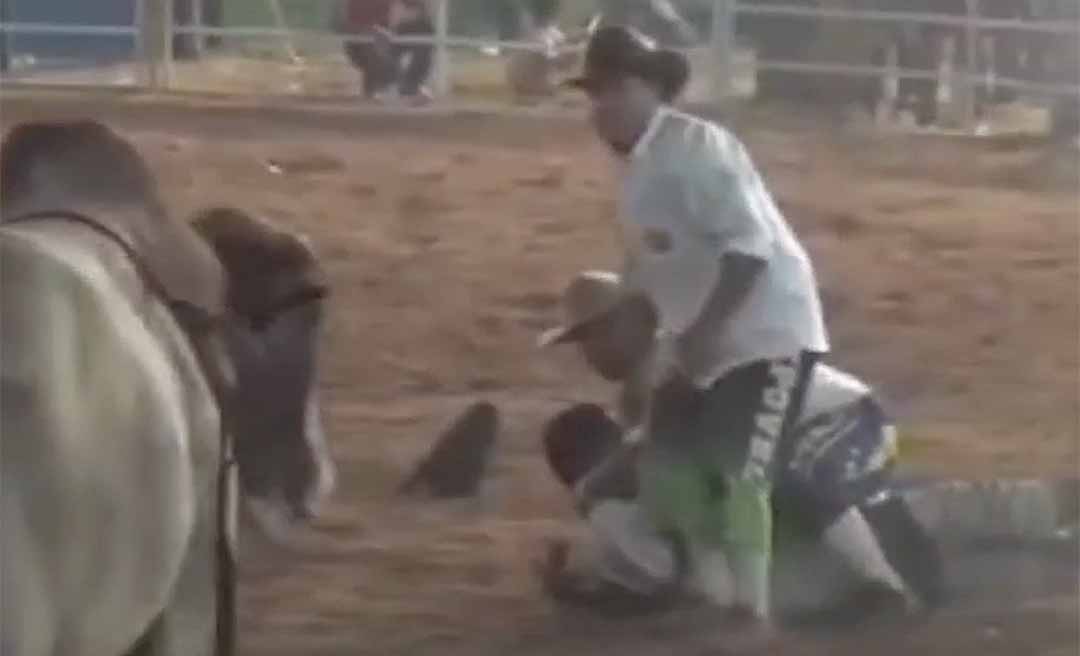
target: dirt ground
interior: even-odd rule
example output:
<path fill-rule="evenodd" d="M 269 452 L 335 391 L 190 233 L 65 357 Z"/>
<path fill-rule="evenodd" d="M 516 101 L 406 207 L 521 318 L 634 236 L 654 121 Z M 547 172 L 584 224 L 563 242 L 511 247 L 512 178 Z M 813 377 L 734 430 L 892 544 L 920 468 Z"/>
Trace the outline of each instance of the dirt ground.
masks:
<path fill-rule="evenodd" d="M 2 108 L 4 126 L 31 116 L 99 115 L 133 138 L 155 165 L 168 196 L 181 213 L 218 202 L 246 207 L 310 235 L 332 278 L 333 298 L 321 376 L 327 421 L 341 476 L 336 498 L 293 562 L 249 562 L 242 591 L 243 641 L 248 654 L 392 655 L 627 654 L 707 653 L 698 637 L 709 635 L 710 618 L 670 618 L 628 626 L 556 611 L 540 598 L 527 564 L 541 537 L 575 532 L 565 495 L 547 475 L 537 447 L 539 424 L 568 400 L 606 400 L 612 391 L 587 373 L 571 351 L 536 352 L 535 335 L 558 319 L 557 293 L 577 270 L 618 264 L 611 165 L 581 121 L 463 115 L 399 117 L 153 108 L 136 103 L 48 102 L 6 98 Z M 955 475 L 1053 474 L 1076 472 L 1078 379 L 1078 205 L 1076 156 L 1018 140 L 978 141 L 854 133 L 810 120 L 747 114 L 732 118 L 819 268 L 836 360 L 876 385 L 902 422 L 902 458 L 911 469 Z M 980 654 L 1073 654 L 1078 643 L 1075 572 L 1057 596 L 950 609 L 926 625 L 839 637 L 792 636 L 784 654 Z M 502 410 L 503 427 L 491 478 L 481 498 L 466 503 L 428 504 L 390 499 L 396 481 L 445 425 L 472 400 L 490 398 Z"/>

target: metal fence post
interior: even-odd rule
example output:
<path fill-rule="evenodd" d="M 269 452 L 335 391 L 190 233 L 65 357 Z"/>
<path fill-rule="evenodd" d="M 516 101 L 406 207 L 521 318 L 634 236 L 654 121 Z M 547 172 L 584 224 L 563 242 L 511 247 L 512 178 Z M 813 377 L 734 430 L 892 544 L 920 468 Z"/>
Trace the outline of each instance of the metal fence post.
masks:
<path fill-rule="evenodd" d="M 202 28 L 205 26 L 203 13 L 203 0 L 189 0 L 191 8 L 190 11 L 190 26 L 198 28 Z M 200 33 L 191 36 L 194 53 L 196 59 L 200 59 L 204 53 L 206 45 L 206 39 L 205 35 Z"/>
<path fill-rule="evenodd" d="M 159 28 L 162 33 L 161 72 L 160 89 L 167 90 L 173 86 L 174 42 L 175 35 L 174 4 L 173 0 L 159 0 L 161 7 Z"/>
<path fill-rule="evenodd" d="M 135 29 L 134 46 L 134 67 L 137 73 L 137 77 L 143 86 L 149 86 L 149 59 L 147 53 L 146 22 L 145 18 L 146 10 L 145 4 L 147 0 L 135 0 L 134 7 L 133 25 Z"/>
<path fill-rule="evenodd" d="M 434 0 L 435 36 L 436 40 L 435 47 L 435 62 L 434 93 L 440 97 L 447 97 L 451 94 L 452 86 L 448 40 L 449 36 L 449 0 Z"/>
<path fill-rule="evenodd" d="M 139 61 L 141 62 L 143 71 L 143 85 L 150 89 L 156 89 L 159 85 L 159 72 L 158 61 L 160 50 L 159 41 L 155 28 L 156 7 L 161 4 L 159 0 L 137 0 L 136 6 L 137 48 Z"/>
<path fill-rule="evenodd" d="M 966 65 L 963 74 L 963 94 L 962 117 L 964 129 L 972 131 L 975 127 L 978 78 L 979 68 L 978 62 L 979 56 L 979 29 L 976 22 L 979 18 L 980 11 L 979 0 L 966 0 L 966 11 L 967 21 L 964 27 L 964 45 L 966 57 Z"/>
<path fill-rule="evenodd" d="M 733 94 L 735 68 L 734 64 L 735 44 L 734 18 L 738 7 L 736 0 L 714 0 L 712 14 L 711 39 L 712 60 L 715 68 L 711 80 L 712 101 L 718 105 L 726 102 Z"/>
<path fill-rule="evenodd" d="M 143 65 L 145 86 L 152 90 L 168 89 L 172 82 L 172 58 L 173 23 L 172 0 L 139 0 L 136 6 L 136 19 L 138 24 L 137 53 Z"/>
<path fill-rule="evenodd" d="M 11 43 L 8 29 L 5 27 L 0 30 L 0 73 L 7 73 L 11 64 L 10 58 L 11 48 Z M 10 13 L 9 2 L 6 0 L 0 0 L 0 23 L 7 23 L 10 18 Z"/>

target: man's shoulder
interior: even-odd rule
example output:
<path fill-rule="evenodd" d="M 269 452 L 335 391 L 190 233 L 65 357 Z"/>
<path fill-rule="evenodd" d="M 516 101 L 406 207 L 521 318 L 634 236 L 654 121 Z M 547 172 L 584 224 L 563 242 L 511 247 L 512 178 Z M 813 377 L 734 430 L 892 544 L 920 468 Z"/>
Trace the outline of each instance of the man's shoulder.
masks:
<path fill-rule="evenodd" d="M 722 128 L 711 121 L 675 108 L 666 108 L 664 119 L 664 132 L 670 135 L 677 135 L 688 138 L 698 137 L 699 138 L 707 135 L 722 134 Z"/>
<path fill-rule="evenodd" d="M 677 154 L 680 161 L 695 168 L 708 164 L 722 168 L 736 161 L 734 157 L 742 147 L 737 138 L 727 129 L 711 120 L 676 109 L 670 109 L 661 130 L 661 141 L 668 147 L 664 149 L 673 155 Z"/>

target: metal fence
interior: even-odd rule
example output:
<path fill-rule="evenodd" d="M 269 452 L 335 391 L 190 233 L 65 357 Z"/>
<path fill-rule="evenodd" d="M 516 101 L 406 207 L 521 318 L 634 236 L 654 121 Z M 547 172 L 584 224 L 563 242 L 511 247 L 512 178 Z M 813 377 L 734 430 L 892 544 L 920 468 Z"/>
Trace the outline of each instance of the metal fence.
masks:
<path fill-rule="evenodd" d="M 213 78 L 203 70 L 215 61 L 235 74 L 210 90 L 226 93 L 313 93 L 347 98 L 355 89 L 348 80 L 349 71 L 341 52 L 345 43 L 365 43 L 371 39 L 337 32 L 329 26 L 292 26 L 280 0 L 265 0 L 272 24 L 204 27 L 195 8 L 188 24 L 176 25 L 172 0 L 135 0 L 133 25 L 96 26 L 4 20 L 0 25 L 4 44 L 5 84 L 53 84 L 78 83 L 90 86 L 117 85 L 175 91 L 205 91 L 197 80 Z M 719 104 L 738 95 L 740 77 L 746 75 L 746 59 L 736 34 L 736 20 L 744 16 L 792 17 L 865 25 L 867 30 L 890 26 L 928 25 L 952 29 L 963 36 L 959 44 L 972 62 L 984 34 L 1021 31 L 1055 38 L 1080 39 L 1080 30 L 1074 21 L 1012 20 L 980 17 L 979 0 L 967 0 L 967 16 L 901 11 L 860 10 L 768 4 L 746 0 L 713 0 L 707 40 L 692 49 L 699 82 L 698 99 Z M 541 51 L 537 43 L 455 36 L 450 29 L 454 0 L 430 0 L 435 33 L 428 36 L 401 38 L 400 42 L 431 44 L 435 52 L 431 86 L 438 100 L 470 100 L 478 86 L 496 87 L 503 83 L 504 59 L 479 53 Z M 134 58 L 110 66 L 55 70 L 21 61 L 17 50 L 8 56 L 21 34 L 111 37 L 132 41 Z M 908 79 L 938 78 L 937 71 L 906 69 L 888 63 L 767 59 L 759 56 L 753 61 L 751 74 L 777 70 L 796 75 L 828 74 L 838 76 Z M 995 86 L 1043 96 L 1080 96 L 1080 80 L 1067 80 L 1061 83 L 1000 77 L 994 80 Z M 202 46 L 207 38 L 218 37 L 231 43 L 260 44 L 255 47 L 216 49 L 194 62 L 177 60 L 172 46 L 178 36 L 185 36 Z M 951 77 L 965 101 L 966 123 L 972 119 L 972 90 L 981 80 L 976 70 L 958 70 Z M 267 79 L 244 90 L 239 79 L 257 80 L 262 73 Z M 306 0 L 308 4 L 335 3 L 343 0 Z M 270 72 L 259 73 L 251 62 L 257 62 Z M 469 84 L 475 77 L 487 82 Z"/>

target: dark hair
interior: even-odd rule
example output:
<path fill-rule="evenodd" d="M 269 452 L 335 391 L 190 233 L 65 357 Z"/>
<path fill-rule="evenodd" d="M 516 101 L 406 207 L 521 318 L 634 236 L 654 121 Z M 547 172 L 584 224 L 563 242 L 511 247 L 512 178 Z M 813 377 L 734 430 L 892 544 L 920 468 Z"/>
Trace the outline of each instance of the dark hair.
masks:
<path fill-rule="evenodd" d="M 127 203 L 138 202 L 155 211 L 163 211 L 155 179 L 148 165 L 132 145 L 105 125 L 93 120 L 36 122 L 20 123 L 9 130 L 0 147 L 0 204 L 8 205 L 33 192 L 38 176 L 48 176 L 78 197 L 93 200 Z"/>
<path fill-rule="evenodd" d="M 666 103 L 672 103 L 683 91 L 690 79 L 690 66 L 686 57 L 677 51 L 669 50 L 658 50 L 650 54 L 649 61 L 649 81 L 654 84 L 662 101 Z"/>
<path fill-rule="evenodd" d="M 542 430 L 542 441 L 547 462 L 558 480 L 568 487 L 572 486 L 616 449 L 621 442 L 621 429 L 598 404 L 582 403 L 562 411 L 547 421 Z"/>

